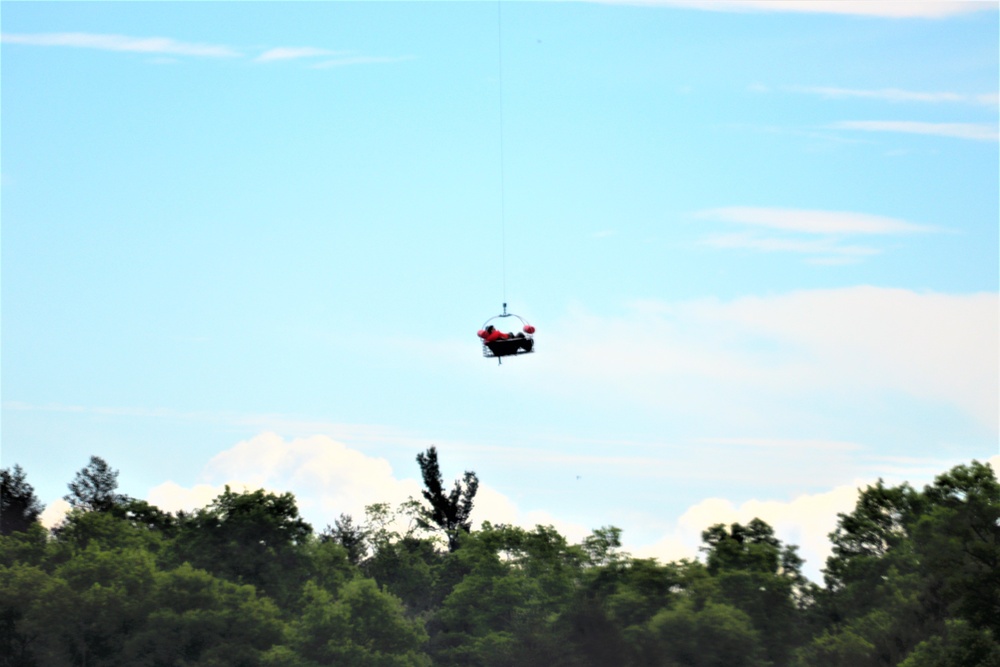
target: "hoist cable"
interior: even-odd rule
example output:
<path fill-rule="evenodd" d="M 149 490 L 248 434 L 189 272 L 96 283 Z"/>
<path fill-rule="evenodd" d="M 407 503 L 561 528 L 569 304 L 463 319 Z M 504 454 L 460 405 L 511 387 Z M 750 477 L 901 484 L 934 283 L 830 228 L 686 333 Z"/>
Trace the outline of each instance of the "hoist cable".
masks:
<path fill-rule="evenodd" d="M 506 253 L 505 230 L 505 210 L 504 145 L 503 82 L 503 57 L 502 34 L 502 0 L 497 0 L 497 28 L 498 64 L 499 114 L 499 147 L 500 169 L 500 202 L 501 224 L 501 254 L 502 276 L 502 286 L 503 302 L 506 307 Z"/>

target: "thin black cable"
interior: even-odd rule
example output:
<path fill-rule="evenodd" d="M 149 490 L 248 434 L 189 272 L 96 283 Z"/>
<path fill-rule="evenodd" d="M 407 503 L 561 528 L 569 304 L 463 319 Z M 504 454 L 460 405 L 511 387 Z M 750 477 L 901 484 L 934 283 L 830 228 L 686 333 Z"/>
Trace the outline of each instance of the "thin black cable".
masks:
<path fill-rule="evenodd" d="M 502 35 L 502 17 L 501 12 L 502 0 L 497 0 L 498 71 L 499 105 L 499 133 L 500 183 L 501 232 L 502 266 L 502 284 L 503 302 L 506 307 L 506 254 L 505 231 L 505 217 L 504 140 L 503 88 L 503 58 Z"/>

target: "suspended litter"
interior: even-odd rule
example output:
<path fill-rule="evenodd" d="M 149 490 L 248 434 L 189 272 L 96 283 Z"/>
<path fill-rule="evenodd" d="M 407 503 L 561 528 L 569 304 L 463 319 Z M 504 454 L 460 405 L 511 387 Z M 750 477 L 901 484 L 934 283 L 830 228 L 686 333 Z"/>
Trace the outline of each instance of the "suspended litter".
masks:
<path fill-rule="evenodd" d="M 498 363 L 502 363 L 502 357 L 534 353 L 535 343 L 533 336 L 535 332 L 535 327 L 529 323 L 521 316 L 507 312 L 507 304 L 504 303 L 502 313 L 487 320 L 477 334 L 482 340 L 484 357 L 498 359 Z M 522 328 L 521 332 L 503 331 L 491 322 L 512 317 L 520 321 Z"/>

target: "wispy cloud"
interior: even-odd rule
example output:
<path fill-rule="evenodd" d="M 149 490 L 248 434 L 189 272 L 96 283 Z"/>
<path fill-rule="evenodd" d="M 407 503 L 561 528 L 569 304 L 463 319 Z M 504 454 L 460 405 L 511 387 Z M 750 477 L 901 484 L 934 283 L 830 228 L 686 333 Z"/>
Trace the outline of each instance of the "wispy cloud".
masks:
<path fill-rule="evenodd" d="M 980 100 L 982 104 L 996 106 L 1000 106 L 1000 92 L 994 92 L 996 93 L 984 94 L 977 96 Z"/>
<path fill-rule="evenodd" d="M 377 64 L 383 64 L 409 61 L 415 58 L 412 56 L 400 56 L 396 57 L 384 56 L 376 56 L 354 55 L 327 60 L 313 65 L 314 69 L 323 69 L 356 65 Z"/>
<path fill-rule="evenodd" d="M 857 262 L 868 256 L 879 254 L 881 250 L 870 246 L 844 243 L 844 238 L 852 236 L 894 235 L 941 231 L 934 227 L 888 217 L 853 212 L 753 207 L 729 207 L 702 211 L 696 214 L 697 218 L 752 228 L 736 232 L 711 233 L 700 240 L 701 245 L 722 249 L 743 249 L 761 252 L 782 252 L 808 255 L 810 263 L 837 265 Z"/>
<path fill-rule="evenodd" d="M 853 89 L 834 87 L 810 86 L 812 87 L 793 87 L 792 91 L 817 95 L 831 99 L 857 98 L 874 99 L 892 102 L 945 103 L 959 103 L 989 106 L 995 106 L 998 102 L 998 93 L 972 95 L 952 92 L 932 92 L 912 91 L 894 88 L 888 88 L 872 90 Z"/>
<path fill-rule="evenodd" d="M 269 49 L 254 59 L 257 62 L 269 62 L 283 60 L 320 57 L 336 55 L 344 53 L 321 48 L 309 47 L 279 47 Z"/>
<path fill-rule="evenodd" d="M 238 57 L 243 54 L 227 46 L 197 43 L 180 42 L 170 38 L 160 37 L 136 37 L 112 34 L 99 34 L 72 32 L 67 33 L 15 34 L 1 34 L 0 39 L 3 43 L 38 46 L 84 48 L 110 51 L 207 57 Z"/>
<path fill-rule="evenodd" d="M 604 4 L 620 4 L 659 7 L 676 7 L 719 12 L 772 12 L 819 13 L 894 18 L 914 18 L 937 19 L 980 11 L 996 11 L 996 4 L 991 2 L 958 2 L 951 0 L 742 0 L 590 0 Z"/>
<path fill-rule="evenodd" d="M 787 449 L 821 451 L 855 451 L 863 449 L 862 445 L 852 442 L 808 439 L 752 438 L 723 437 L 721 438 L 700 438 L 695 441 L 700 444 L 710 444 L 739 447 L 775 449 Z"/>
<path fill-rule="evenodd" d="M 761 236 L 756 233 L 711 234 L 701 239 L 701 244 L 710 247 L 722 249 L 743 249 L 764 252 L 785 252 L 811 255 L 821 259 L 823 264 L 832 265 L 854 263 L 868 256 L 879 254 L 880 250 L 867 246 L 845 245 L 834 239 L 802 240 Z"/>
<path fill-rule="evenodd" d="M 988 124 L 964 123 L 936 123 L 912 121 L 843 121 L 831 125 L 831 129 L 842 129 L 872 132 L 893 132 L 937 136 L 982 141 L 996 142 L 1000 138 L 1000 134 L 996 125 Z"/>
<path fill-rule="evenodd" d="M 258 431 L 279 431 L 287 434 L 300 435 L 321 433 L 363 444 L 391 445 L 412 449 L 425 445 L 426 437 L 410 434 L 391 427 L 330 421 L 291 414 L 271 413 L 247 413 L 224 411 L 184 411 L 163 407 L 113 406 L 87 406 L 55 403 L 35 404 L 22 401 L 3 401 L 2 409 L 12 411 L 91 415 L 110 417 L 156 419 L 179 422 L 197 422 Z"/>
<path fill-rule="evenodd" d="M 110 51 L 140 53 L 163 56 L 188 56 L 221 58 L 244 57 L 243 53 L 229 46 L 209 44 L 184 42 L 165 37 L 140 37 L 112 34 L 100 34 L 77 32 L 68 33 L 2 34 L 0 38 L 4 43 L 36 46 L 82 48 Z M 358 65 L 390 63 L 412 60 L 414 56 L 372 56 L 349 51 L 339 51 L 323 48 L 306 46 L 302 47 L 276 47 L 267 49 L 254 58 L 254 62 L 263 63 L 292 60 L 319 59 L 312 67 L 320 69 Z M 165 62 L 160 58 L 156 62 Z"/>
<path fill-rule="evenodd" d="M 934 227 L 920 225 L 894 218 L 854 212 L 760 207 L 725 207 L 702 211 L 696 215 L 701 218 L 780 230 L 813 234 L 895 234 L 936 231 Z"/>

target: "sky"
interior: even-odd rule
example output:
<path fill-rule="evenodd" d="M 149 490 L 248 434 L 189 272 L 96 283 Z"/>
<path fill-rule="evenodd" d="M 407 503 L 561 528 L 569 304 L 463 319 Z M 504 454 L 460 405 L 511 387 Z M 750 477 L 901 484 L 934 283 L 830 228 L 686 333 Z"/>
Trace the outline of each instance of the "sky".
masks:
<path fill-rule="evenodd" d="M 523 525 L 551 524 L 574 541 L 603 526 L 619 526 L 629 553 L 667 560 L 697 556 L 702 529 L 761 516 L 806 558 L 805 573 L 818 581 L 838 512 L 851 511 L 859 489 L 878 479 L 920 487 L 953 466 L 979 459 L 1000 468 L 1000 261 L 1000 86 L 998 2 L 629 1 L 623 2 L 2 3 L 0 161 L 2 466 L 22 465 L 51 522 L 60 519 L 67 482 L 96 454 L 120 471 L 120 490 L 173 511 L 204 506 L 227 485 L 292 492 L 317 532 L 346 512 L 360 518 L 368 504 L 420 496 L 418 453 L 436 445 L 446 481 L 475 470 L 481 482 L 474 519 Z M 536 327 L 536 352 L 503 362 L 483 358 L 476 331 L 504 305 Z"/>

